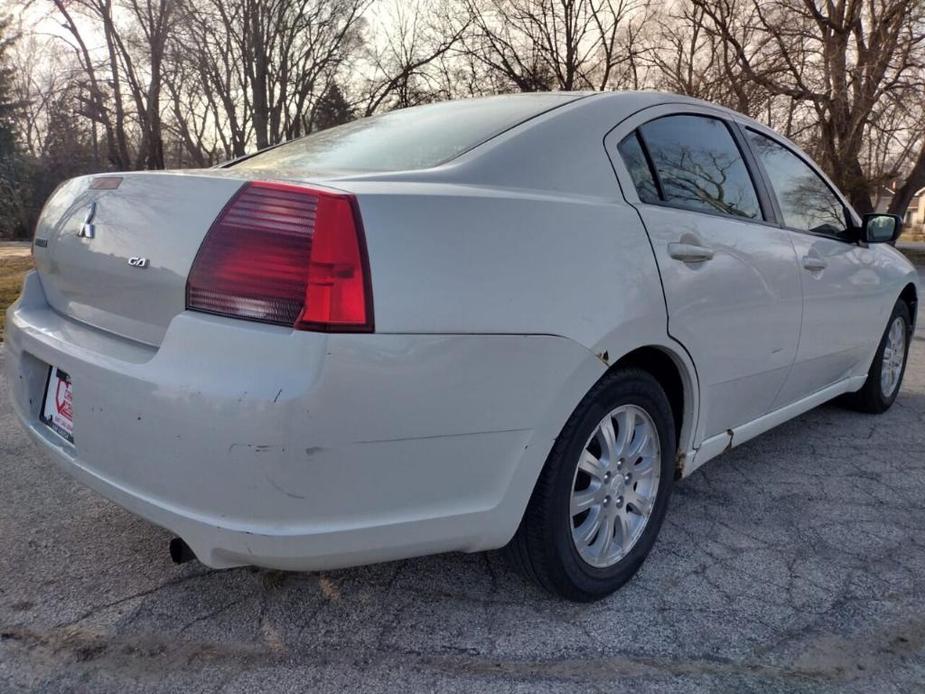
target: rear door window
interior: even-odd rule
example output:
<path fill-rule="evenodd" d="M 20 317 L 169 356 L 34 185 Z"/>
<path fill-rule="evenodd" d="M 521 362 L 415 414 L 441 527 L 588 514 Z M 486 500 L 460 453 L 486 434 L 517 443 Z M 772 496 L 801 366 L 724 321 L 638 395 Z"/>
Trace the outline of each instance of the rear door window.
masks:
<path fill-rule="evenodd" d="M 631 176 L 639 198 L 642 202 L 651 203 L 660 201 L 656 182 L 636 132 L 635 131 L 618 143 L 618 150 Z"/>
<path fill-rule="evenodd" d="M 749 129 L 747 133 L 752 149 L 766 171 L 781 211 L 784 225 L 793 229 L 837 236 L 845 235 L 847 228 L 845 206 L 824 180 L 800 157 L 771 138 Z"/>
<path fill-rule="evenodd" d="M 721 119 L 691 115 L 678 115 L 660 118 L 641 126 L 639 130 L 655 169 L 664 201 L 674 206 L 700 211 L 758 220 L 763 218 L 755 186 L 735 140 L 725 123 Z"/>

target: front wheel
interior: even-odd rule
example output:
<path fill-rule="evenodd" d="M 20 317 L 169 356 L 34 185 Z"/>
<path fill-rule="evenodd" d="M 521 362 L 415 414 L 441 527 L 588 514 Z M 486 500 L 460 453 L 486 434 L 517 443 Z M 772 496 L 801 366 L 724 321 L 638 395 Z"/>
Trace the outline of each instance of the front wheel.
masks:
<path fill-rule="evenodd" d="M 544 467 L 519 528 L 507 551 L 517 570 L 551 592 L 575 601 L 589 601 L 605 597 L 633 577 L 653 546 L 666 512 L 674 477 L 675 431 L 671 408 L 662 387 L 649 373 L 636 369 L 622 369 L 606 375 L 579 404 L 556 441 Z"/>
<path fill-rule="evenodd" d="M 911 316 L 907 305 L 903 301 L 899 301 L 894 308 L 863 387 L 849 398 L 849 404 L 860 411 L 878 414 L 887 411 L 897 397 L 905 370 L 911 334 Z"/>

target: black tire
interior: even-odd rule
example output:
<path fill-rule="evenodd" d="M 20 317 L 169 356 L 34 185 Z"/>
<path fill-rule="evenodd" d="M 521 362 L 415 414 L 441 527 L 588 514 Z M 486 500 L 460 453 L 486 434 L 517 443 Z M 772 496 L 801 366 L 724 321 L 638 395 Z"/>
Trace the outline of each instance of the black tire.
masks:
<path fill-rule="evenodd" d="M 907 304 L 900 300 L 896 304 L 890 317 L 867 376 L 865 383 L 860 390 L 848 396 L 845 402 L 852 408 L 865 413 L 879 414 L 888 410 L 895 400 L 900 390 L 908 358 L 908 353 L 911 337 L 911 317 Z M 892 325 L 897 318 L 902 319 L 905 330 L 905 351 L 898 382 L 890 394 L 884 394 L 881 385 L 881 377 L 884 355 L 888 342 L 889 332 Z"/>
<path fill-rule="evenodd" d="M 588 602 L 605 597 L 626 583 L 638 570 L 654 544 L 666 513 L 675 475 L 676 436 L 671 407 L 663 389 L 653 376 L 641 369 L 627 368 L 606 374 L 585 397 L 568 420 L 548 456 L 518 530 L 506 549 L 506 554 L 516 570 L 553 594 L 575 601 Z M 598 568 L 582 560 L 572 538 L 572 523 L 569 507 L 579 457 L 598 424 L 612 411 L 627 403 L 644 409 L 655 425 L 660 445 L 660 476 L 651 514 L 639 538 L 626 555 L 610 567 Z"/>

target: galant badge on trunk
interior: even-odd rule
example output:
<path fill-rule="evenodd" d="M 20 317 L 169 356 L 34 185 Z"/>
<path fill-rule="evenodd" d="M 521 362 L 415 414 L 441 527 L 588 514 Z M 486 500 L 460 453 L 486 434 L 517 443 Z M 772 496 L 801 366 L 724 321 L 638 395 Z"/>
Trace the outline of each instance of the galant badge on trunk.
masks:
<path fill-rule="evenodd" d="M 92 223 L 96 212 L 96 202 L 91 202 L 89 206 L 83 222 L 77 234 L 77 237 L 91 239 L 95 237 L 95 225 Z"/>
<path fill-rule="evenodd" d="M 128 259 L 128 265 L 139 268 L 143 268 L 147 267 L 149 262 L 147 258 L 135 256 Z"/>

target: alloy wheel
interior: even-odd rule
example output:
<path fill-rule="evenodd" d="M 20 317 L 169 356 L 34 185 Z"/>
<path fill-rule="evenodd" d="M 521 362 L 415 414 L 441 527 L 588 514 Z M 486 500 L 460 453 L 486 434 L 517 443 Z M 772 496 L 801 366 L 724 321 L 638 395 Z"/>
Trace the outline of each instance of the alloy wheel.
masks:
<path fill-rule="evenodd" d="M 635 405 L 622 405 L 612 411 L 600 421 L 582 450 L 574 476 L 570 501 L 570 516 L 573 542 L 581 558 L 592 566 L 603 569 L 612 566 L 629 553 L 641 536 L 652 513 L 658 491 L 661 471 L 659 437 L 653 420 L 645 410 Z"/>

